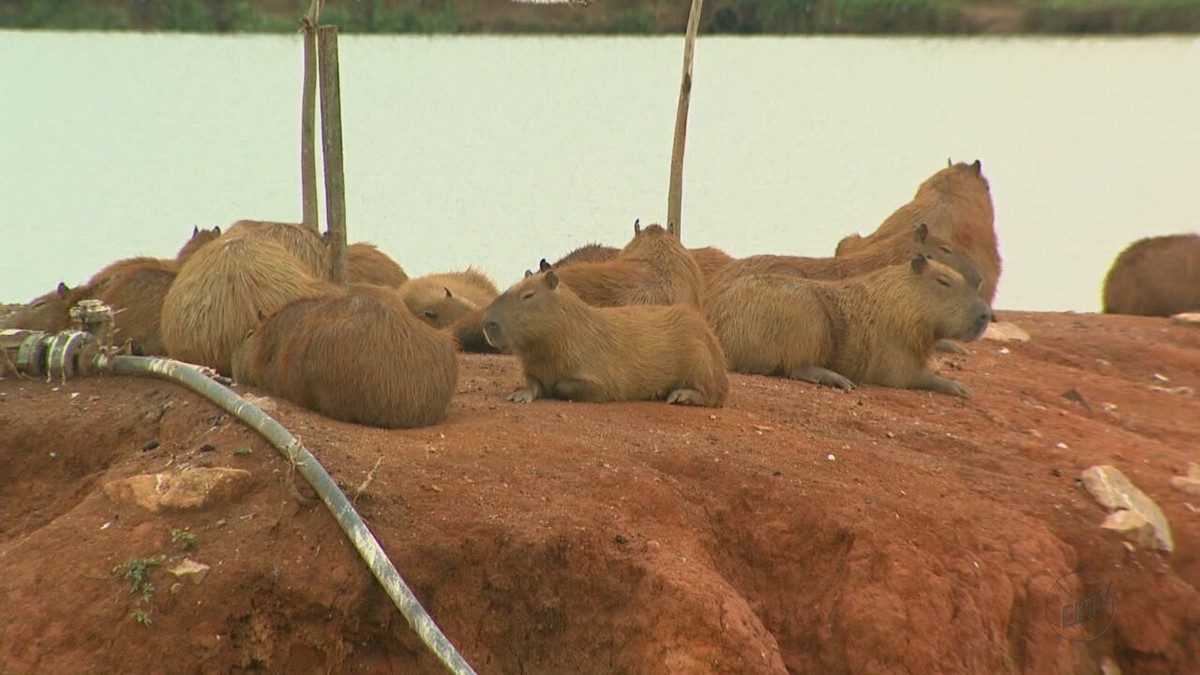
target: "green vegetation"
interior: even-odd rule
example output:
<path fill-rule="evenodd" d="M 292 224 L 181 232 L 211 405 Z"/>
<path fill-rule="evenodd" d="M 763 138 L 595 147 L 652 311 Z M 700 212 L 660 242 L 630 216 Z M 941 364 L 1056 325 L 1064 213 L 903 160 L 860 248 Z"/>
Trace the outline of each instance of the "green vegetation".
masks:
<path fill-rule="evenodd" d="M 196 548 L 198 542 L 195 534 L 189 530 L 184 529 L 172 528 L 170 534 L 171 542 L 185 550 L 192 550 Z"/>
<path fill-rule="evenodd" d="M 701 30 L 706 33 L 779 34 L 967 34 L 992 31 L 1027 33 L 1093 33 L 1200 32 L 1200 0 L 850 0 L 707 0 Z M 503 0 L 329 0 L 322 12 L 322 23 L 337 25 L 342 33 L 439 33 L 516 31 L 520 32 L 656 34 L 681 32 L 686 0 L 613 0 L 586 7 L 544 7 L 537 9 Z M 0 28 L 75 30 L 136 30 L 235 33 L 244 32 L 295 33 L 309 0 L 4 0 L 0 2 Z"/>
<path fill-rule="evenodd" d="M 139 595 L 137 604 L 131 612 L 130 616 L 141 625 L 148 626 L 152 623 L 150 613 L 149 606 L 152 602 L 155 586 L 149 579 L 150 569 L 162 564 L 166 560 L 165 556 L 160 555 L 147 558 L 135 558 L 113 567 L 113 574 L 123 573 L 124 578 L 131 581 L 130 593 Z"/>

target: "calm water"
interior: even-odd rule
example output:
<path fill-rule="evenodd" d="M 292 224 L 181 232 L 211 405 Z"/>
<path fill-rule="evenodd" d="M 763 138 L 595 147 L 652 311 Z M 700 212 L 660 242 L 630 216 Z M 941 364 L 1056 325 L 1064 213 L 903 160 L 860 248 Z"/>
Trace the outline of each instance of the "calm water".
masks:
<path fill-rule="evenodd" d="M 698 42 L 685 174 L 684 240 L 689 246 L 718 245 L 735 255 L 769 252 L 829 255 L 842 233 L 871 230 L 947 160 L 981 160 L 992 185 L 1005 268 L 996 305 L 1001 308 L 1095 311 L 1103 275 L 1116 252 L 1136 237 L 1200 228 L 1200 42 L 1194 38 L 1035 39 L 705 38 Z M 647 223 L 665 218 L 669 156 L 682 49 L 682 38 L 341 37 L 341 56 L 350 239 L 375 241 L 413 274 L 479 265 L 505 286 L 543 257 L 554 258 L 586 240 L 623 245 L 636 217 Z M 298 220 L 299 38 L 0 32 L 0 300 L 23 301 L 63 281 L 77 283 L 111 260 L 136 254 L 170 256 L 196 226 L 224 225 L 241 217 Z"/>

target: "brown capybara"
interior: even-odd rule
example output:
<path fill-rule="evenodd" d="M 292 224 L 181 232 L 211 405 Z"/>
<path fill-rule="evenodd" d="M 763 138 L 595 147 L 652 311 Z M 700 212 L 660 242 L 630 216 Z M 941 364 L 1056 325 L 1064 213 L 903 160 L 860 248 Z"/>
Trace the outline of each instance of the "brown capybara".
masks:
<path fill-rule="evenodd" d="M 397 288 L 403 285 L 409 278 L 401 266 L 374 245 L 366 242 L 356 242 L 347 247 L 348 269 L 348 282 L 352 284 L 361 283 Z"/>
<path fill-rule="evenodd" d="M 915 224 L 926 223 L 932 235 L 949 243 L 974 263 L 982 276 L 980 294 L 987 303 L 993 302 L 1001 269 L 1001 261 L 994 224 L 994 213 L 989 183 L 982 173 L 981 161 L 970 163 L 954 163 L 932 175 L 920 185 L 914 198 L 891 214 L 871 235 L 864 237 L 854 234 L 839 241 L 835 256 L 848 255 L 882 240 L 907 236 Z"/>
<path fill-rule="evenodd" d="M 462 316 L 449 326 L 449 331 L 454 338 L 460 350 L 464 352 L 475 353 L 501 353 L 501 351 L 489 343 L 484 335 L 482 322 L 487 306 L 477 308 Z"/>
<path fill-rule="evenodd" d="M 234 222 L 228 229 L 225 237 L 243 236 L 247 235 L 272 239 L 289 251 L 308 268 L 309 274 L 319 279 L 331 279 L 331 262 L 326 239 L 315 230 L 299 223 L 253 220 L 245 219 Z"/>
<path fill-rule="evenodd" d="M 218 226 L 210 229 L 201 229 L 195 226 L 191 237 L 180 249 L 177 253 L 175 259 L 176 264 L 181 266 L 198 250 L 206 244 L 220 237 L 222 229 Z"/>
<path fill-rule="evenodd" d="M 705 315 L 725 351 L 731 369 L 740 372 L 785 376 L 848 389 L 859 383 L 929 390 L 966 397 L 971 393 L 960 383 L 934 375 L 926 366 L 937 339 L 975 340 L 985 331 L 992 312 L 977 290 L 952 268 L 918 254 L 909 263 L 892 266 L 870 274 L 839 281 L 820 281 L 775 274 L 750 275 L 737 279 L 706 305 Z"/>
<path fill-rule="evenodd" d="M 709 246 L 711 247 L 694 248 L 688 249 L 697 263 L 701 271 L 703 284 L 701 289 L 706 288 L 714 277 L 729 265 L 737 260 L 721 249 Z"/>
<path fill-rule="evenodd" d="M 80 288 L 73 289 L 61 281 L 55 289 L 32 300 L 24 306 L 19 308 L 0 321 L 0 329 L 15 328 L 39 331 L 55 332 L 67 329 L 70 325 L 69 308 L 83 298 Z"/>
<path fill-rule="evenodd" d="M 694 258 L 675 236 L 658 225 L 650 225 L 643 229 L 635 221 L 634 236 L 615 258 L 607 261 L 574 263 L 555 269 L 559 279 L 588 304 L 601 307 L 611 307 L 635 304 L 689 304 L 698 308 L 703 280 L 701 269 Z"/>
<path fill-rule="evenodd" d="M 114 315 L 112 339 L 114 344 L 122 345 L 129 340 L 136 354 L 149 355 L 166 355 L 167 351 L 162 339 L 160 324 L 163 302 L 177 274 L 177 268 L 174 261 L 146 258 L 136 265 L 121 265 L 114 270 L 112 265 L 101 272 L 106 275 L 102 281 L 88 284 L 94 290 L 90 296 L 102 301 L 113 309 Z"/>
<path fill-rule="evenodd" d="M 486 307 L 499 293 L 495 285 L 486 275 L 471 266 L 464 271 L 431 274 L 409 279 L 399 290 L 402 298 L 413 314 L 436 328 L 446 328 L 474 310 Z"/>
<path fill-rule="evenodd" d="M 622 249 L 595 243 L 589 243 L 572 251 L 552 264 L 556 268 L 577 262 L 599 262 L 615 259 Z"/>
<path fill-rule="evenodd" d="M 358 283 L 318 298 L 297 300 L 279 309 L 237 347 L 232 360 L 234 379 L 243 384 L 260 386 L 269 392 L 334 419 L 385 428 L 405 428 L 436 424 L 445 418 L 457 381 L 457 357 L 451 336 L 426 325 L 410 313 L 393 288 Z"/>
<path fill-rule="evenodd" d="M 521 403 L 547 397 L 581 401 L 664 400 L 673 403 L 721 407 L 729 389 L 721 347 L 697 310 L 685 305 L 639 305 L 616 307 L 593 307 L 581 300 L 552 270 L 529 275 L 499 296 L 485 312 L 484 329 L 489 343 L 518 356 L 527 384 L 508 398 Z"/>
<path fill-rule="evenodd" d="M 1103 289 L 1104 313 L 1152 316 L 1168 316 L 1183 312 L 1200 311 L 1200 234 L 1178 234 L 1141 239 L 1130 245 L 1119 254 L 1105 277 Z"/>
<path fill-rule="evenodd" d="M 335 285 L 311 275 L 308 268 L 278 242 L 268 237 L 227 235 L 196 252 L 178 274 L 164 299 L 161 316 L 161 334 L 168 354 L 173 358 L 214 368 L 224 374 L 230 374 L 230 359 L 234 348 L 251 328 L 283 306 L 293 301 L 327 294 Z"/>

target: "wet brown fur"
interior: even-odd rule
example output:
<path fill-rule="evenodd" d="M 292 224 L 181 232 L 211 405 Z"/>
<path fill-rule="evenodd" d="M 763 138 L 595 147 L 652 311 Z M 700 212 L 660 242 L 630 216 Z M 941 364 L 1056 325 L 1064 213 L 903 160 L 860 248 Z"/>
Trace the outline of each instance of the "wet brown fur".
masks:
<path fill-rule="evenodd" d="M 980 295 L 990 304 L 994 299 L 1001 270 L 1001 261 L 994 224 L 994 213 L 989 184 L 982 172 L 981 163 L 977 160 L 972 163 L 955 163 L 935 173 L 920 185 L 914 198 L 891 214 L 873 233 L 865 237 L 856 234 L 843 238 L 837 246 L 836 256 L 848 255 L 881 241 L 906 236 L 918 223 L 926 223 L 932 235 L 949 243 L 973 261 L 982 276 Z"/>
<path fill-rule="evenodd" d="M 233 353 L 233 375 L 240 383 L 259 386 L 276 395 L 335 419 L 385 428 L 406 428 L 436 424 L 444 419 L 456 387 L 458 363 L 451 337 L 424 324 L 410 313 L 395 290 L 376 285 L 356 284 L 345 290 L 338 289 L 325 297 L 297 300 L 281 308 L 249 336 Z"/>
<path fill-rule="evenodd" d="M 436 328 L 445 328 L 477 309 L 485 308 L 499 293 L 494 283 L 479 270 L 470 267 L 465 271 L 430 274 L 411 279 L 399 289 L 402 298 L 413 314 Z"/>
<path fill-rule="evenodd" d="M 1106 313 L 1152 316 L 1167 316 L 1184 312 L 1200 311 L 1200 234 L 1178 234 L 1145 238 L 1131 244 L 1118 255 L 1105 278 L 1103 286 L 1103 306 Z"/>
<path fill-rule="evenodd" d="M 372 244 L 365 242 L 357 242 L 347 246 L 348 270 L 348 283 L 363 283 L 398 288 L 408 281 L 409 277 L 399 264 Z"/>
<path fill-rule="evenodd" d="M 650 225 L 643 229 L 635 222 L 635 235 L 614 259 L 606 261 L 574 263 L 555 270 L 558 277 L 588 304 L 601 307 L 611 307 L 635 304 L 689 304 L 698 308 L 703 280 L 701 269 L 693 257 L 679 242 L 677 238 L 658 225 Z"/>
<path fill-rule="evenodd" d="M 324 237 L 315 230 L 298 223 L 253 220 L 245 219 L 234 222 L 228 229 L 225 237 L 251 236 L 268 238 L 279 243 L 305 265 L 310 275 L 320 279 L 331 279 L 331 271 L 329 250 Z"/>
<path fill-rule="evenodd" d="M 588 401 L 659 400 L 719 407 L 724 403 L 729 387 L 720 346 L 697 310 L 686 305 L 652 306 L 593 307 L 581 300 L 552 270 L 528 276 L 497 298 L 485 314 L 484 323 L 489 342 L 518 356 L 528 386 L 512 395 L 511 400 L 527 401 L 548 397 Z"/>
<path fill-rule="evenodd" d="M 893 387 L 928 389 L 968 397 L 970 390 L 956 382 L 935 376 L 926 365 L 938 339 L 974 340 L 981 335 L 992 312 L 975 289 L 951 268 L 918 255 L 910 262 L 885 268 L 871 274 L 838 281 L 817 281 L 776 274 L 750 275 L 737 279 L 706 305 L 705 315 L 724 348 L 731 369 L 740 372 L 787 376 L 847 388 L 854 383 L 870 383 Z"/>
<path fill-rule="evenodd" d="M 230 359 L 234 348 L 251 328 L 283 306 L 295 300 L 327 294 L 334 286 L 329 282 L 314 277 L 306 266 L 275 240 L 267 237 L 226 235 L 218 241 L 199 250 L 180 271 L 164 300 L 161 317 L 161 332 L 168 354 L 174 358 L 215 368 L 226 375 L 230 372 Z"/>

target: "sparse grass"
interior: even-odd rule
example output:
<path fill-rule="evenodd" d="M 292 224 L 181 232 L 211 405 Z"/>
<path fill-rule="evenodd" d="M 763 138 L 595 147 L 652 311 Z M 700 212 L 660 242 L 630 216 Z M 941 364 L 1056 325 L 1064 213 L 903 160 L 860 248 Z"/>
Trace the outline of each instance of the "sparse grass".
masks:
<path fill-rule="evenodd" d="M 192 550 L 196 548 L 197 544 L 197 536 L 189 530 L 185 529 L 172 528 L 170 534 L 172 543 L 178 546 L 184 550 Z"/>
<path fill-rule="evenodd" d="M 140 595 L 137 604 L 130 614 L 133 619 L 143 626 L 148 626 L 152 623 L 149 606 L 152 602 L 155 587 L 148 577 L 152 568 L 162 564 L 167 558 L 162 555 L 145 558 L 132 558 L 116 566 L 112 570 L 114 574 L 123 573 L 123 577 L 131 582 L 130 593 Z"/>

